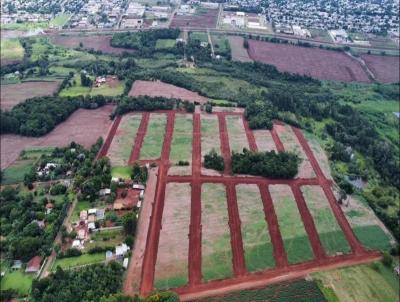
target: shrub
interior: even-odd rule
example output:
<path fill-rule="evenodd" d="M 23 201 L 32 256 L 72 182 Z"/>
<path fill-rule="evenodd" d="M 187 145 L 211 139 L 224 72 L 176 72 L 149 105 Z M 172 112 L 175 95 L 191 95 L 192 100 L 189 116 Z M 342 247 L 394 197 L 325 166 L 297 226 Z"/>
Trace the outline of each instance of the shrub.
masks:
<path fill-rule="evenodd" d="M 213 169 L 219 171 L 223 171 L 224 169 L 224 160 L 222 156 L 218 155 L 216 151 L 213 148 L 209 153 L 204 156 L 204 167 L 206 168 Z"/>

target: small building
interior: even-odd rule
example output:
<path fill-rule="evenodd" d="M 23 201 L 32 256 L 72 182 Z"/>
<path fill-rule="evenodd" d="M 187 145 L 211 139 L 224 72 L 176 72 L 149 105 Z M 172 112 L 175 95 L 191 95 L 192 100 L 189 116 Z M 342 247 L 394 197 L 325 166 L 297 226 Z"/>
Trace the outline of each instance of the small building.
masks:
<path fill-rule="evenodd" d="M 130 249 L 129 246 L 128 246 L 124 243 L 122 243 L 122 244 L 115 247 L 115 253 L 116 257 L 123 257 L 127 254 Z"/>
<path fill-rule="evenodd" d="M 144 190 L 141 190 L 139 195 L 139 199 L 142 200 L 144 199 Z"/>
<path fill-rule="evenodd" d="M 79 229 L 77 233 L 78 235 L 78 239 L 83 240 L 86 238 L 86 233 L 85 229 Z"/>
<path fill-rule="evenodd" d="M 54 207 L 54 205 L 50 202 L 49 201 L 46 205 L 46 214 L 50 214 Z"/>
<path fill-rule="evenodd" d="M 142 184 L 133 184 L 132 188 L 135 190 L 145 190 L 145 186 Z"/>
<path fill-rule="evenodd" d="M 41 262 L 42 258 L 39 256 L 34 256 L 32 259 L 31 258 L 27 264 L 25 271 L 27 273 L 36 273 L 40 270 Z"/>
<path fill-rule="evenodd" d="M 141 205 L 141 200 L 139 200 L 136 206 L 138 206 L 136 207 L 140 209 Z"/>
<path fill-rule="evenodd" d="M 96 215 L 97 211 L 97 209 L 95 208 L 90 209 L 88 211 L 88 215 Z"/>
<path fill-rule="evenodd" d="M 82 210 L 80 213 L 80 220 L 83 221 L 87 220 L 88 216 L 88 212 L 86 210 Z"/>
<path fill-rule="evenodd" d="M 88 228 L 89 230 L 93 230 L 96 229 L 96 226 L 94 222 L 90 222 L 89 224 L 88 222 Z"/>
<path fill-rule="evenodd" d="M 126 270 L 128 267 L 129 259 L 128 258 L 124 258 L 123 262 L 123 266 Z"/>
<path fill-rule="evenodd" d="M 105 217 L 105 209 L 97 209 L 96 214 L 97 221 L 98 220 L 103 220 Z"/>
<path fill-rule="evenodd" d="M 102 189 L 99 191 L 99 195 L 102 196 L 106 196 L 111 194 L 111 189 L 107 188 L 106 189 Z"/>
<path fill-rule="evenodd" d="M 113 257 L 113 252 L 108 250 L 107 252 L 106 250 L 106 260 L 111 260 Z"/>
<path fill-rule="evenodd" d="M 22 265 L 22 261 L 20 260 L 14 260 L 13 264 L 11 268 L 13 270 L 17 270 L 21 269 Z"/>
<path fill-rule="evenodd" d="M 77 239 L 73 241 L 71 246 L 72 248 L 76 248 L 81 249 L 82 247 L 81 241 Z"/>

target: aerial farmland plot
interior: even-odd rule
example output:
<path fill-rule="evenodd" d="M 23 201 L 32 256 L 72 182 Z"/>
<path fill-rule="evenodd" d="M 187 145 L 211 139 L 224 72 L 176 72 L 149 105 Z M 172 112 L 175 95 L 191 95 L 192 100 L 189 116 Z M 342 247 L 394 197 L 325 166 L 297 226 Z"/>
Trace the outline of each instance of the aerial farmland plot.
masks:
<path fill-rule="evenodd" d="M 190 219 L 190 199 L 191 189 L 189 183 L 168 183 L 166 190 L 166 194 L 160 238 L 158 250 L 158 256 L 155 269 L 155 277 L 154 286 L 158 289 L 174 288 L 186 285 L 188 281 L 188 263 L 189 243 L 188 239 Z"/>
<path fill-rule="evenodd" d="M 127 114 L 122 117 L 121 121 L 111 144 L 108 152 L 108 156 L 113 166 L 123 166 L 127 165 L 130 158 L 134 140 L 142 118 L 142 114 Z"/>
<path fill-rule="evenodd" d="M 283 240 L 289 263 L 298 263 L 313 259 L 313 254 L 306 230 L 305 229 L 302 219 L 296 204 L 296 201 L 289 186 L 285 185 L 271 185 L 269 188 L 278 220 L 279 227 Z"/>
<path fill-rule="evenodd" d="M 243 122 L 243 117 L 234 115 L 235 116 L 226 116 L 226 121 L 229 139 L 230 150 L 233 151 L 238 152 L 242 152 L 244 148 L 249 149 L 249 146 Z"/>
<path fill-rule="evenodd" d="M 228 212 L 227 207 L 225 186 L 221 184 L 202 184 L 201 198 L 202 206 L 201 210 L 202 222 L 202 272 L 204 280 L 222 279 L 227 278 L 232 276 L 232 256 L 230 240 L 230 232 L 228 222 Z"/>
<path fill-rule="evenodd" d="M 317 186 L 303 186 L 301 189 L 308 208 L 314 220 L 322 244 L 325 250 L 328 255 L 344 254 L 351 251 L 344 234 L 339 225 L 334 215 L 321 187 Z"/>
<path fill-rule="evenodd" d="M 236 186 L 237 201 L 238 205 L 242 231 L 242 237 L 244 249 L 246 267 L 248 272 L 261 271 L 274 267 L 274 260 L 272 243 L 269 235 L 268 226 L 266 221 L 262 202 L 258 186 L 254 184 L 240 184 Z"/>
<path fill-rule="evenodd" d="M 313 170 L 309 160 L 302 149 L 292 129 L 289 125 L 275 125 L 278 134 L 280 139 L 283 144 L 286 151 L 290 151 L 298 154 L 302 161 L 299 167 L 299 174 L 295 177 L 306 178 L 310 178 L 315 177 L 315 173 Z"/>
<path fill-rule="evenodd" d="M 143 144 L 141 150 L 140 159 L 156 159 L 160 157 L 163 143 L 166 124 L 166 115 L 157 113 L 150 114 L 150 118 L 146 134 L 144 138 Z"/>
<path fill-rule="evenodd" d="M 270 151 L 274 150 L 277 151 L 277 149 L 271 133 L 269 130 L 255 130 L 253 131 L 257 146 L 259 151 Z"/>

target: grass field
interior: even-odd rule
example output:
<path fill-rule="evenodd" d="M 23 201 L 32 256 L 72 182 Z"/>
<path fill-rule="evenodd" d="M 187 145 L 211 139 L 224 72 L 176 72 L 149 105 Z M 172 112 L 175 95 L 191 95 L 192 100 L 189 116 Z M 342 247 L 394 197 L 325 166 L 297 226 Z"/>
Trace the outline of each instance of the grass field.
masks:
<path fill-rule="evenodd" d="M 242 237 L 245 254 L 246 269 L 251 272 L 264 270 L 273 267 L 275 263 L 273 253 L 273 248 L 268 230 L 268 226 L 265 220 L 265 216 L 258 186 L 254 184 L 248 185 L 241 184 L 236 186 L 237 201 L 240 215 Z"/>
<path fill-rule="evenodd" d="M 230 232 L 228 224 L 228 216 L 225 185 L 220 184 L 207 184 L 202 185 L 201 195 L 202 211 L 202 272 L 204 280 L 220 279 L 227 278 L 232 276 L 232 255 L 230 241 Z"/>
<path fill-rule="evenodd" d="M 187 161 L 191 162 L 192 154 L 192 146 L 193 126 L 192 115 L 182 115 L 180 114 L 175 116 L 175 123 L 172 142 L 171 148 L 170 159 L 173 163 L 180 161 Z"/>
<path fill-rule="evenodd" d="M 245 148 L 249 149 L 247 138 L 244 127 L 243 120 L 241 116 L 226 116 L 226 122 L 228 131 L 230 150 L 233 151 L 238 152 L 242 152 L 244 147 Z"/>
<path fill-rule="evenodd" d="M 166 49 L 173 48 L 175 46 L 176 42 L 174 39 L 158 39 L 156 43 L 156 49 Z"/>
<path fill-rule="evenodd" d="M 366 249 L 374 250 L 389 251 L 392 246 L 390 242 L 390 239 L 387 234 L 383 231 L 381 227 L 377 225 L 371 225 L 367 226 L 359 227 L 352 228 L 356 236 L 360 241 Z"/>
<path fill-rule="evenodd" d="M 72 86 L 64 89 L 58 94 L 61 96 L 68 96 L 72 97 L 82 95 L 86 95 L 90 94 L 91 87 L 82 86 L 81 81 L 80 75 L 79 73 L 75 73 L 73 78 L 72 81 L 76 83 Z"/>
<path fill-rule="evenodd" d="M 114 177 L 125 179 L 130 179 L 131 171 L 132 170 L 131 167 L 127 166 L 116 166 L 111 168 L 111 176 Z"/>
<path fill-rule="evenodd" d="M 110 230 L 112 231 L 107 231 L 97 232 L 91 235 L 90 240 L 94 242 L 89 242 L 85 244 L 85 249 L 88 250 L 95 247 L 109 247 L 113 250 L 115 246 L 124 242 L 125 236 L 123 230 Z"/>
<path fill-rule="evenodd" d="M 188 272 L 189 238 L 188 240 L 190 222 L 191 190 L 190 184 L 186 183 L 167 183 L 165 203 L 163 212 L 162 225 L 159 242 L 155 272 L 155 289 L 165 289 L 173 287 L 180 287 L 186 285 L 188 281 Z"/>
<path fill-rule="evenodd" d="M 50 19 L 49 25 L 55 27 L 61 27 L 65 25 L 68 21 L 70 17 L 70 15 L 66 14 L 59 14 L 51 20 Z"/>
<path fill-rule="evenodd" d="M 75 267 L 79 266 L 92 264 L 101 262 L 105 260 L 105 253 L 99 253 L 95 254 L 84 254 L 80 256 L 76 257 L 71 257 L 67 258 L 57 259 L 54 263 L 52 267 L 52 270 L 54 270 L 59 266 L 64 269 L 74 268 Z"/>
<path fill-rule="evenodd" d="M 350 248 L 344 234 L 341 229 L 334 215 L 321 187 L 317 186 L 303 186 L 301 189 L 308 208 L 312 216 L 323 246 L 328 255 L 334 255 L 338 253 L 350 253 Z"/>
<path fill-rule="evenodd" d="M 317 273 L 313 275 L 313 279 L 321 280 L 324 286 L 333 288 L 336 295 L 340 301 L 354 302 L 377 301 L 375 302 L 398 301 L 399 299 L 399 286 L 398 279 L 391 270 L 385 267 L 380 263 L 379 263 L 356 266 Z"/>
<path fill-rule="evenodd" d="M 162 149 L 164 138 L 166 123 L 166 114 L 161 114 L 151 113 L 150 118 L 147 130 L 141 150 L 140 159 L 156 159 L 160 157 Z"/>
<path fill-rule="evenodd" d="M 109 85 L 106 83 L 102 85 L 99 87 L 92 87 L 91 92 L 90 90 L 90 95 L 95 96 L 95 95 L 114 96 L 122 95 L 124 91 L 124 82 L 122 81 L 120 82 L 119 82 L 117 86 L 113 87 Z"/>
<path fill-rule="evenodd" d="M 17 290 L 19 294 L 23 296 L 28 295 L 31 289 L 33 278 L 34 280 L 34 275 L 32 274 L 26 274 L 24 273 L 20 270 L 16 271 L 7 271 L 4 277 L 1 278 L 1 290 L 12 289 Z"/>
<path fill-rule="evenodd" d="M 278 220 L 279 228 L 281 233 L 288 259 L 291 264 L 313 259 L 313 254 L 310 243 L 294 198 L 289 186 L 283 185 L 271 185 L 269 188 Z"/>
<path fill-rule="evenodd" d="M 18 39 L 1 39 L 1 60 L 20 61 L 23 59 L 24 55 L 24 49 Z"/>
<path fill-rule="evenodd" d="M 224 35 L 211 35 L 211 39 L 213 44 L 215 54 L 217 55 L 221 55 L 226 56 L 230 55 L 231 50 L 230 47 L 229 41 L 226 39 Z"/>
<path fill-rule="evenodd" d="M 107 155 L 110 159 L 111 164 L 114 166 L 127 166 L 132 150 L 134 144 L 134 140 L 136 136 L 142 118 L 142 114 L 128 114 L 123 116 L 118 128 L 116 134 L 113 139 Z"/>
<path fill-rule="evenodd" d="M 219 133 L 218 132 L 219 127 L 218 120 L 217 116 L 213 115 L 206 115 L 202 114 L 201 117 L 201 149 L 202 157 L 213 149 L 219 154 L 221 154 L 220 145 Z"/>
<path fill-rule="evenodd" d="M 208 44 L 208 37 L 207 33 L 203 32 L 191 32 L 190 35 L 190 39 L 195 40 L 200 40 L 200 42 L 207 42 Z"/>

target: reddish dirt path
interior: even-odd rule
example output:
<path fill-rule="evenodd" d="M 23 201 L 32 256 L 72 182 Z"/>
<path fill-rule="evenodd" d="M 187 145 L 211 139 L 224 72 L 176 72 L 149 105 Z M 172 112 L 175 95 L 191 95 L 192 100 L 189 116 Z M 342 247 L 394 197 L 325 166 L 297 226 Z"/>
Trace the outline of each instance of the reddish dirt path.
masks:
<path fill-rule="evenodd" d="M 234 275 L 237 277 L 245 274 L 246 272 L 244 254 L 243 243 L 241 233 L 241 224 L 239 216 L 239 212 L 237 202 L 236 190 L 234 184 L 227 184 L 226 189 L 229 220 L 232 254 L 232 259 Z"/>
<path fill-rule="evenodd" d="M 322 188 L 329 202 L 335 216 L 345 235 L 347 240 L 349 243 L 353 253 L 358 254 L 366 253 L 367 252 L 358 240 L 355 235 L 349 223 L 341 209 L 338 204 L 331 187 L 332 183 L 330 180 L 326 179 L 312 151 L 302 133 L 300 129 L 292 127 L 295 134 L 302 147 L 312 166 L 316 174 Z"/>
<path fill-rule="evenodd" d="M 276 124 L 275 121 L 273 127 L 270 131 L 275 144 L 278 152 L 282 152 L 284 151 L 284 147 L 283 144 L 280 139 L 276 131 L 275 124 Z"/>
<path fill-rule="evenodd" d="M 242 118 L 246 134 L 249 146 L 251 151 L 258 151 L 258 149 L 254 135 L 253 131 L 250 129 L 248 121 L 246 120 L 244 116 Z"/>
<path fill-rule="evenodd" d="M 120 115 L 116 117 L 112 125 L 111 126 L 105 141 L 104 142 L 98 153 L 96 157 L 96 160 L 101 158 L 107 155 L 109 148 L 117 130 L 121 121 L 122 117 Z"/>
<path fill-rule="evenodd" d="M 175 114 L 174 110 L 167 113 L 167 121 L 162 151 L 157 184 L 156 189 L 156 194 L 154 203 L 146 247 L 146 251 L 144 256 L 140 290 L 140 294 L 144 296 L 152 292 L 155 272 L 155 265 L 157 257 L 158 245 L 165 199 L 166 180 L 169 163 L 169 157 L 173 132 L 174 128 Z"/>
<path fill-rule="evenodd" d="M 193 178 L 191 192 L 191 218 L 189 238 L 189 285 L 192 286 L 199 284 L 202 278 L 201 267 L 201 235 L 202 237 L 201 228 L 201 184 L 199 180 L 201 169 L 201 123 L 200 114 L 196 113 L 193 116 L 193 129 L 192 152 L 192 172 Z"/>
<path fill-rule="evenodd" d="M 288 262 L 287 255 L 285 250 L 283 240 L 279 228 L 278 220 L 274 209 L 272 199 L 269 191 L 266 185 L 259 185 L 260 194 L 262 199 L 264 210 L 265 218 L 268 225 L 268 229 L 270 234 L 271 241 L 273 245 L 273 249 L 276 267 L 279 268 L 288 267 Z"/>
<path fill-rule="evenodd" d="M 312 217 L 309 211 L 301 191 L 299 186 L 295 185 L 291 185 L 291 189 L 295 198 L 304 226 L 309 238 L 314 255 L 317 260 L 322 260 L 327 257 L 322 245 Z"/>
<path fill-rule="evenodd" d="M 224 113 L 216 113 L 218 117 L 219 128 L 219 132 L 221 145 L 221 152 L 224 159 L 225 169 L 224 173 L 226 174 L 230 174 L 231 172 L 231 155 L 229 141 L 226 122 L 225 115 Z"/>
<path fill-rule="evenodd" d="M 183 287 L 173 290 L 179 294 L 181 301 L 186 301 L 224 294 L 251 288 L 261 287 L 280 282 L 299 278 L 303 278 L 309 274 L 324 270 L 331 269 L 376 261 L 382 258 L 381 253 L 375 252 L 369 252 L 371 253 L 360 255 L 344 255 L 327 258 L 324 262 L 315 261 L 311 261 L 282 268 L 278 268 L 274 270 L 269 270 L 255 274 L 249 274 L 235 278 L 213 281 L 211 281 L 198 285 L 195 290 L 189 287 Z"/>
<path fill-rule="evenodd" d="M 132 164 L 139 159 L 140 153 L 140 152 L 144 139 L 147 130 L 150 114 L 149 112 L 144 112 L 142 115 L 141 123 L 140 124 L 134 140 L 133 147 L 128 164 Z"/>

